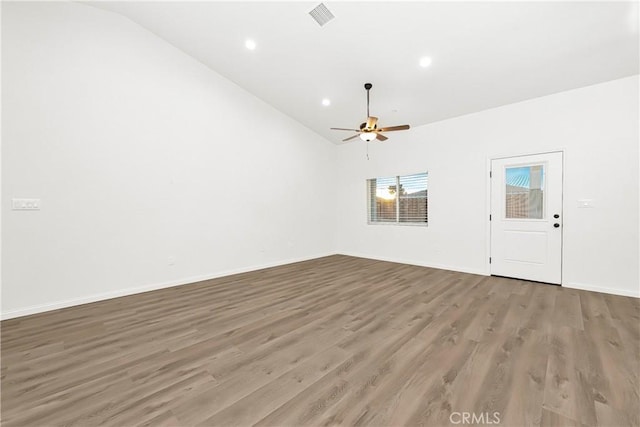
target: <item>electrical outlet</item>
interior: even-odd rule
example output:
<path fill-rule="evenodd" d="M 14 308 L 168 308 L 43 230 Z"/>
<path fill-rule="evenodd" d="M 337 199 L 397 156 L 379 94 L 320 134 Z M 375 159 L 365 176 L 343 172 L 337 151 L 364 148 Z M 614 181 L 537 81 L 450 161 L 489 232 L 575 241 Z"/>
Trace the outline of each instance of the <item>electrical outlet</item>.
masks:
<path fill-rule="evenodd" d="M 12 201 L 12 210 L 40 210 L 41 203 L 40 199 L 21 199 L 14 198 Z"/>

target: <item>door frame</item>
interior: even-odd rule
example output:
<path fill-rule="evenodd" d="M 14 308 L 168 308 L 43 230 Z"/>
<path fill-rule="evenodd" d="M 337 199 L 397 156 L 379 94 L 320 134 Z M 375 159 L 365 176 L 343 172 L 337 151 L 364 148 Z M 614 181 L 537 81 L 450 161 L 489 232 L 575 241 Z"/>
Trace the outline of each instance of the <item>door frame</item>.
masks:
<path fill-rule="evenodd" d="M 523 152 L 495 155 L 491 155 L 486 158 L 486 196 L 485 200 L 486 208 L 486 222 L 487 226 L 485 235 L 486 243 L 485 272 L 487 276 L 491 276 L 491 266 L 489 260 L 491 256 L 491 233 L 492 221 L 489 219 L 491 214 L 491 175 L 492 161 L 501 159 L 558 153 L 562 153 L 562 172 L 561 176 L 562 194 L 562 198 L 561 202 L 562 208 L 563 225 L 561 228 L 561 257 L 560 261 L 561 269 L 561 277 L 560 286 L 564 285 L 564 230 L 564 225 L 566 213 L 564 190 L 565 172 L 565 168 L 567 152 L 566 148 L 555 149 L 535 152 Z"/>

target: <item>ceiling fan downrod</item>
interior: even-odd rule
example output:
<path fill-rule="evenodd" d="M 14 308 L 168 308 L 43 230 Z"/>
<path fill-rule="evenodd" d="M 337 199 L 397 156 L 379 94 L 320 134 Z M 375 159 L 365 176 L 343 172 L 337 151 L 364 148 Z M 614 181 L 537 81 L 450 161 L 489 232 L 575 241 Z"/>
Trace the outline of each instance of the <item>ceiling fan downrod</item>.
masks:
<path fill-rule="evenodd" d="M 370 117 L 369 106 L 369 92 L 372 87 L 372 84 L 370 83 L 365 83 L 364 86 L 367 92 L 367 118 Z"/>

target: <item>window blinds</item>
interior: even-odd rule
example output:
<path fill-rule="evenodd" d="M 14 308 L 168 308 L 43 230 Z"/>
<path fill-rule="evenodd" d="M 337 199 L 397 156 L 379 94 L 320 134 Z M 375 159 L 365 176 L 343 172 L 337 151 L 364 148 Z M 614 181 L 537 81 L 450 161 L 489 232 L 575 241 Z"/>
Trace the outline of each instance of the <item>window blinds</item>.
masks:
<path fill-rule="evenodd" d="M 427 225 L 428 219 L 428 175 L 426 172 L 412 175 L 368 179 L 368 210 L 370 223 L 410 223 Z"/>

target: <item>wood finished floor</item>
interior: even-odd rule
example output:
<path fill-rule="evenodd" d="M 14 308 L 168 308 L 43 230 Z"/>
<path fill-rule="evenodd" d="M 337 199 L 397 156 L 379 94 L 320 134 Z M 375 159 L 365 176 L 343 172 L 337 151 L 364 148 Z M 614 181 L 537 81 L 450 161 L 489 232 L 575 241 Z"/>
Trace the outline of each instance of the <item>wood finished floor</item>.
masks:
<path fill-rule="evenodd" d="M 134 426 L 248 425 L 275 426 L 347 425 L 360 426 L 450 426 L 451 412 L 499 413 L 501 426 L 639 426 L 640 300 L 501 278 L 481 276 L 342 256 L 330 257 L 1 322 L 2 426 L 91 425 Z"/>

